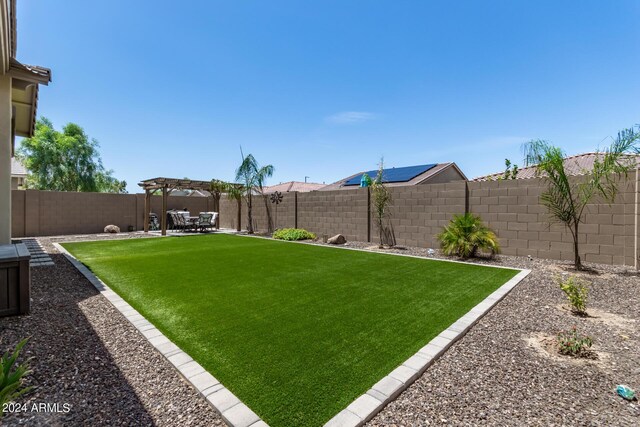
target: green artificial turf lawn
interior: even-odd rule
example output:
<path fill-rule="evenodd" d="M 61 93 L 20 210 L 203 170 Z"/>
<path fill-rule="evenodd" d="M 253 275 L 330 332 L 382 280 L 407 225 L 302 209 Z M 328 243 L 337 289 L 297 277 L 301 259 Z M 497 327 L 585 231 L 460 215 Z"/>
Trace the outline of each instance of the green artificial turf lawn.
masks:
<path fill-rule="evenodd" d="M 70 243 L 63 245 L 167 336 L 219 380 L 271 426 L 319 426 L 327 421 L 519 271 L 448 262 L 228 235 Z"/>

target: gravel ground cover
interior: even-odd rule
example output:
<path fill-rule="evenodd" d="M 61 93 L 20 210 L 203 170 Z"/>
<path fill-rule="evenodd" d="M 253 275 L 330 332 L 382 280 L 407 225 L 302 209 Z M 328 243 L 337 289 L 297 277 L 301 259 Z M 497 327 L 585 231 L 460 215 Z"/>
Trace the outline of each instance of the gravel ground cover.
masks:
<path fill-rule="evenodd" d="M 0 337 L 3 346 L 12 345 L 25 336 L 32 336 L 25 352 L 26 356 L 32 357 L 31 365 L 33 372 L 28 378 L 28 384 L 37 387 L 20 402 L 27 404 L 28 412 L 7 413 L 0 423 L 8 426 L 19 425 L 38 426 L 42 425 L 63 426 L 83 425 L 98 426 L 102 425 L 221 426 L 226 425 L 214 410 L 136 330 L 62 255 L 56 253 L 49 238 L 39 239 L 51 254 L 56 266 L 32 268 L 32 314 L 27 316 L 0 318 Z M 55 412 L 31 412 L 33 403 L 59 404 Z M 127 233 L 102 238 L 132 238 Z M 82 240 L 77 236 L 69 236 L 66 240 Z M 65 412 L 64 403 L 71 405 L 69 411 Z M 81 239 L 96 239 L 94 234 Z M 66 238 L 54 238 L 58 242 Z"/>
<path fill-rule="evenodd" d="M 480 260 L 476 262 L 531 269 L 532 273 L 436 362 L 412 385 L 370 422 L 369 426 L 476 425 L 508 426 L 517 425 L 564 426 L 640 426 L 640 402 L 626 402 L 615 394 L 617 384 L 626 384 L 638 391 L 640 386 L 640 278 L 633 268 L 598 265 L 588 265 L 595 271 L 577 274 L 591 283 L 587 311 L 595 317 L 587 318 L 577 317 L 562 307 L 567 301 L 554 279 L 558 276 L 575 273 L 568 262 L 500 256 L 494 261 Z M 594 346 L 600 360 L 579 360 L 547 354 L 532 344 L 536 336 L 544 335 L 553 338 L 561 330 L 574 326 L 594 338 Z M 422 256 L 427 256 L 427 249 L 408 248 L 383 251 Z M 376 250 L 371 243 L 347 242 L 347 247 Z M 434 257 L 443 258 L 436 250 Z"/>

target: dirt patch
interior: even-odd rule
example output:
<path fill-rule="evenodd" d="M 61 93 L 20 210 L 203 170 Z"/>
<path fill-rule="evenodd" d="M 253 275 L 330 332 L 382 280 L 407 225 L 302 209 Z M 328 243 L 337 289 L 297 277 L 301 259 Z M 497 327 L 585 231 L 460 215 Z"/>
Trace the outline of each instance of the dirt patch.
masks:
<path fill-rule="evenodd" d="M 588 354 L 580 357 L 574 357 L 560 354 L 558 348 L 557 337 L 543 333 L 536 333 L 524 338 L 530 348 L 534 349 L 540 356 L 559 362 L 564 362 L 576 365 L 592 364 L 604 369 L 610 368 L 610 358 L 608 354 L 599 350 L 596 345 L 592 346 Z"/>
<path fill-rule="evenodd" d="M 627 331 L 636 331 L 638 322 L 634 319 L 632 319 L 595 308 L 591 308 L 587 309 L 586 315 L 575 314 L 568 305 L 561 304 L 556 306 L 560 310 L 564 313 L 566 313 L 581 319 L 585 319 L 589 321 L 598 322 L 613 328 L 620 329 Z"/>

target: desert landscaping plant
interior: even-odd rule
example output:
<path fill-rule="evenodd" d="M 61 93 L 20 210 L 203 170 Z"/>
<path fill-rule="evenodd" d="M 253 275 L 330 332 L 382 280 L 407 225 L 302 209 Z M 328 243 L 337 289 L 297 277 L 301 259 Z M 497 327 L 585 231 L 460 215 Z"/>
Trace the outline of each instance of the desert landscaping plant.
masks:
<path fill-rule="evenodd" d="M 254 229 L 252 212 L 253 204 L 253 196 L 254 191 L 258 191 L 263 197 L 265 201 L 269 223 L 268 227 L 272 227 L 270 219 L 268 200 L 264 195 L 263 188 L 267 178 L 273 176 L 274 168 L 272 165 L 260 166 L 252 154 L 246 156 L 242 155 L 242 163 L 236 171 L 236 180 L 242 184 L 244 191 L 244 196 L 247 206 L 247 230 L 249 234 L 254 234 Z"/>
<path fill-rule="evenodd" d="M 272 237 L 275 239 L 291 241 L 306 240 L 313 239 L 317 239 L 315 234 L 303 229 L 289 228 L 283 228 L 275 231 Z"/>
<path fill-rule="evenodd" d="M 0 417 L 2 417 L 4 405 L 16 399 L 31 390 L 32 387 L 23 387 L 24 377 L 30 373 L 28 366 L 28 360 L 20 364 L 16 365 L 18 358 L 23 347 L 27 344 L 28 338 L 25 338 L 17 344 L 13 352 L 6 351 L 0 360 Z"/>
<path fill-rule="evenodd" d="M 560 354 L 576 357 L 587 357 L 592 355 L 590 349 L 593 343 L 593 341 L 591 337 L 585 335 L 581 335 L 577 332 L 577 328 L 574 326 L 571 330 L 560 332 L 557 337 L 558 346 L 558 350 Z"/>
<path fill-rule="evenodd" d="M 450 256 L 454 255 L 464 258 L 474 257 L 477 254 L 478 250 L 487 252 L 492 256 L 499 253 L 500 249 L 497 237 L 494 232 L 484 225 L 480 217 L 470 213 L 466 213 L 462 215 L 456 215 L 437 237 L 440 242 L 443 253 Z"/>
<path fill-rule="evenodd" d="M 586 306 L 588 293 L 588 289 L 586 285 L 586 282 L 572 275 L 564 279 L 558 277 L 557 281 L 561 289 L 566 295 L 571 305 L 572 311 L 577 314 L 582 315 L 586 315 Z"/>
<path fill-rule="evenodd" d="M 384 184 L 383 177 L 384 168 L 383 159 L 381 159 L 379 165 L 377 176 L 370 184 L 372 210 L 376 226 L 379 232 L 379 248 L 382 249 L 384 245 L 391 246 L 395 246 L 395 240 L 393 230 L 389 221 L 390 211 L 392 204 L 392 197 L 388 187 Z"/>
<path fill-rule="evenodd" d="M 619 178 L 627 173 L 635 164 L 634 159 L 627 154 L 637 150 L 637 143 L 640 138 L 640 133 L 637 128 L 629 128 L 618 133 L 617 137 L 607 149 L 597 152 L 591 173 L 579 179 L 570 179 L 565 168 L 565 159 L 566 155 L 563 150 L 543 140 L 533 140 L 524 145 L 525 162 L 526 166 L 534 165 L 538 176 L 542 177 L 548 184 L 548 188 L 540 197 L 541 203 L 548 208 L 552 220 L 565 225 L 572 235 L 574 256 L 574 265 L 577 270 L 583 270 L 581 258 L 579 254 L 579 239 L 580 225 L 584 219 L 584 213 L 586 206 L 598 196 L 605 202 L 611 204 L 617 195 Z"/>

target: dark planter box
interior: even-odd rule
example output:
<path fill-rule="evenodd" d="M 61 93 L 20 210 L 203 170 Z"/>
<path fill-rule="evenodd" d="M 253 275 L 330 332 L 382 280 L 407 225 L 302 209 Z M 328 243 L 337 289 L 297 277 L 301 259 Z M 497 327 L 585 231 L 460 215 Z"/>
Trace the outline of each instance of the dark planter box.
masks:
<path fill-rule="evenodd" d="M 28 314 L 30 310 L 30 271 L 29 262 L 31 257 L 29 251 L 23 243 L 18 244 L 0 245 L 0 317 L 12 315 L 24 314 Z"/>

